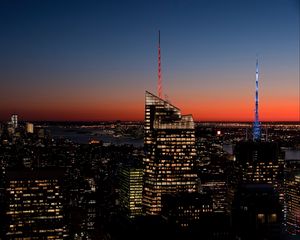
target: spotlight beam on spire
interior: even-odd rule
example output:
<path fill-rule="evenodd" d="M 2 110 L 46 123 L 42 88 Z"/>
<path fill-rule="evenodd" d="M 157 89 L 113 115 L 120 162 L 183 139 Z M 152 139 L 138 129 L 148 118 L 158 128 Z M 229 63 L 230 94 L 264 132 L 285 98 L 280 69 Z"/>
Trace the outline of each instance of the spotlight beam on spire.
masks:
<path fill-rule="evenodd" d="M 259 121 L 259 70 L 258 57 L 256 60 L 256 84 L 255 101 L 255 116 L 253 128 L 253 140 L 256 141 L 260 141 L 261 139 L 261 125 Z"/>

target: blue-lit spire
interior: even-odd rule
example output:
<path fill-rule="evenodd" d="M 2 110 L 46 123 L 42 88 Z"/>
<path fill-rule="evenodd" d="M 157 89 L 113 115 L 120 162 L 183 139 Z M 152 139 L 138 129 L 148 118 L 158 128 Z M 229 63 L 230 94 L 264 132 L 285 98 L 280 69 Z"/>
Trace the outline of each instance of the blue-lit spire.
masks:
<path fill-rule="evenodd" d="M 258 94 L 259 86 L 258 87 L 259 76 L 258 59 L 256 59 L 256 85 L 255 102 L 255 118 L 253 128 L 253 141 L 260 141 L 261 139 L 261 125 L 259 121 L 259 110 L 258 112 L 259 102 Z"/>

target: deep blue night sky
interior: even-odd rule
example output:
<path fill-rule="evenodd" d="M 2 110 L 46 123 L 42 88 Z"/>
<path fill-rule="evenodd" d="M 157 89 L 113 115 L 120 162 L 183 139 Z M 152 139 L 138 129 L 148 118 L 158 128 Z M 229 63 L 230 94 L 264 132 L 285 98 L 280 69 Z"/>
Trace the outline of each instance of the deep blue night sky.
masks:
<path fill-rule="evenodd" d="M 12 112 L 17 112 L 23 119 L 44 120 L 70 120 L 143 119 L 144 90 L 156 92 L 157 70 L 157 30 L 161 30 L 163 81 L 164 92 L 170 101 L 181 108 L 184 113 L 192 113 L 197 120 L 251 120 L 253 116 L 254 101 L 255 59 L 258 54 L 261 70 L 260 95 L 262 120 L 298 120 L 299 42 L 299 0 L 251 0 L 245 1 L 221 0 L 129 1 L 11 1 L 1 0 L 0 5 L 0 119 L 7 119 Z"/>

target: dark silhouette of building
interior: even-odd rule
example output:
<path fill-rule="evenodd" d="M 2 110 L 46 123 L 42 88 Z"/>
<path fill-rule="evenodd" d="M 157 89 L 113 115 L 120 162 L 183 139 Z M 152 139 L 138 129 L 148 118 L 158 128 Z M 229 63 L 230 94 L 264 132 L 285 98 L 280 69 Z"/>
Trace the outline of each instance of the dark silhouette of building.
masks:
<path fill-rule="evenodd" d="M 228 214 L 230 210 L 230 206 L 229 197 L 230 192 L 229 177 L 232 173 L 232 169 L 230 168 L 232 163 L 225 158 L 218 157 L 213 155 L 208 163 L 200 165 L 198 170 L 199 182 L 200 191 L 207 192 L 211 193 L 213 200 L 213 212 L 226 213 Z"/>
<path fill-rule="evenodd" d="M 230 219 L 230 215 L 220 212 L 214 212 L 213 197 L 211 192 L 195 192 L 193 193 L 182 193 L 167 195 L 163 196 L 163 206 L 162 215 L 173 231 L 177 233 L 175 239 L 191 239 L 222 240 L 231 240 L 233 236 Z"/>
<path fill-rule="evenodd" d="M 235 149 L 236 163 L 238 179 L 238 182 L 249 183 L 265 183 L 272 184 L 276 187 L 279 173 L 278 155 L 279 153 L 279 148 L 277 143 L 271 142 L 257 142 L 249 141 L 247 142 L 240 142 L 236 145 Z"/>
<path fill-rule="evenodd" d="M 204 217 L 212 214 L 213 210 L 213 200 L 211 194 L 205 193 L 200 193 L 196 192 L 192 193 L 184 192 L 185 193 L 172 194 L 164 195 L 163 200 L 163 204 L 162 215 L 167 219 L 169 223 L 177 225 L 180 229 L 188 229 L 191 225 L 195 225 L 195 223 L 200 221 Z"/>
<path fill-rule="evenodd" d="M 282 220 L 282 209 L 279 201 L 279 197 L 271 184 L 247 184 L 239 187 L 234 198 L 232 210 L 232 219 L 234 228 L 238 239 L 245 240 L 260 239 L 269 240 L 280 239 L 281 226 Z"/>

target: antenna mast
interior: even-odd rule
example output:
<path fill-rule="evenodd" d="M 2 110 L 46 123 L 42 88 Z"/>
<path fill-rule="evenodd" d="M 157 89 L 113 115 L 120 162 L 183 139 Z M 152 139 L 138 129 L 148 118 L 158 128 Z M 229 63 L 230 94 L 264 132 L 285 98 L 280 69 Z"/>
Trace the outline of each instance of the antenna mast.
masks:
<path fill-rule="evenodd" d="M 256 141 L 260 141 L 261 139 L 261 126 L 259 120 L 259 108 L 258 110 L 259 104 L 258 94 L 259 88 L 259 84 L 258 86 L 259 78 L 259 72 L 258 63 L 258 59 L 256 59 L 256 85 L 255 102 L 255 118 L 253 128 L 253 140 Z"/>
<path fill-rule="evenodd" d="M 159 31 L 158 48 L 158 87 L 157 85 L 158 94 L 159 98 L 162 98 L 162 81 L 161 66 L 161 57 L 160 42 L 160 29 Z"/>

